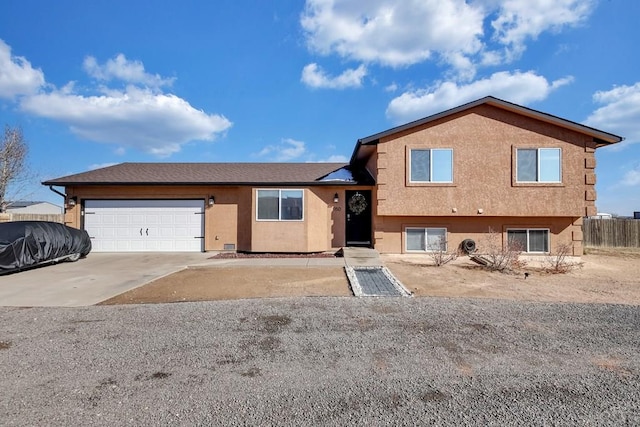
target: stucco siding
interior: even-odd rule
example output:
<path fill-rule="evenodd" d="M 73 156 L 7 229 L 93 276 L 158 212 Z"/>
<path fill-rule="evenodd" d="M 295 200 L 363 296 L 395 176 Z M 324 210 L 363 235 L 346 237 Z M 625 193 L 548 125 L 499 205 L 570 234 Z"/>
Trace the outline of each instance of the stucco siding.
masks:
<path fill-rule="evenodd" d="M 551 251 L 555 250 L 559 244 L 568 244 L 573 246 L 573 255 L 582 255 L 582 248 L 580 232 L 580 218 L 562 217 L 538 217 L 534 218 L 510 217 L 457 218 L 447 217 L 404 217 L 385 217 L 383 222 L 376 228 L 376 249 L 382 253 L 406 253 L 405 231 L 407 227 L 426 228 L 446 228 L 448 251 L 455 251 L 465 239 L 473 239 L 481 251 L 483 242 L 486 241 L 487 233 L 492 230 L 501 234 L 504 242 L 506 240 L 507 229 L 549 229 L 549 246 Z"/>
<path fill-rule="evenodd" d="M 583 216 L 592 201 L 593 184 L 587 177 L 594 167 L 593 152 L 595 147 L 588 137 L 579 133 L 547 124 L 487 105 L 483 105 L 462 113 L 433 122 L 422 128 L 393 135 L 378 143 L 378 158 L 377 179 L 378 189 L 378 215 L 454 216 Z M 561 184 L 524 184 L 516 182 L 515 148 L 560 148 L 562 152 Z M 409 150 L 427 148 L 453 148 L 453 183 L 409 183 Z"/>
<path fill-rule="evenodd" d="M 67 188 L 68 197 L 78 197 L 78 202 L 74 207 L 67 206 L 65 216 L 65 223 L 77 228 L 82 228 L 82 216 L 81 211 L 84 200 L 101 199 L 202 199 L 205 207 L 205 218 L 204 229 L 205 233 L 204 246 L 205 251 L 223 250 L 225 244 L 232 245 L 237 248 L 240 236 L 246 240 L 246 235 L 238 236 L 245 229 L 239 226 L 240 214 L 243 206 L 242 189 L 234 187 L 184 186 L 76 186 Z M 208 202 L 209 196 L 214 196 L 215 202 L 213 206 L 209 206 Z"/>

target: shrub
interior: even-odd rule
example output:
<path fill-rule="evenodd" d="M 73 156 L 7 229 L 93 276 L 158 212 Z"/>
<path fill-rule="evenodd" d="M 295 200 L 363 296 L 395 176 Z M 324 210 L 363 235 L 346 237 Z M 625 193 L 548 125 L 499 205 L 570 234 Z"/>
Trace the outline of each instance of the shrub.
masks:
<path fill-rule="evenodd" d="M 502 241 L 502 234 L 495 231 L 490 227 L 487 234 L 480 240 L 479 251 L 482 255 L 482 259 L 486 262 L 485 266 L 492 271 L 507 272 L 511 272 L 517 269 L 524 267 L 525 263 L 519 259 L 520 255 L 522 251 L 522 247 L 516 242 L 507 241 L 504 245 Z"/>
<path fill-rule="evenodd" d="M 575 268 L 582 267 L 583 263 L 575 263 L 567 258 L 572 254 L 572 245 L 564 243 L 556 246 L 555 252 L 550 252 L 545 258 L 543 263 L 545 271 L 552 273 L 567 273 Z"/>
<path fill-rule="evenodd" d="M 433 244 L 428 247 L 429 251 L 428 254 L 434 262 L 434 266 L 442 266 L 456 259 L 457 257 L 457 252 L 446 252 L 447 245 L 447 241 L 440 237 L 437 242 Z"/>

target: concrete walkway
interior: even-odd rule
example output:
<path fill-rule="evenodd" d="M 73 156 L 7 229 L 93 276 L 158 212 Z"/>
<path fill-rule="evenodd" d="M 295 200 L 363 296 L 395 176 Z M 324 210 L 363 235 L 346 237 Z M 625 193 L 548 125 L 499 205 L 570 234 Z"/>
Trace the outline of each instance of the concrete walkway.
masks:
<path fill-rule="evenodd" d="M 411 295 L 383 264 L 376 249 L 355 247 L 345 247 L 343 250 L 346 273 L 355 296 L 361 297 L 365 296 L 382 297 L 388 297 L 409 296 Z"/>
<path fill-rule="evenodd" d="M 379 267 L 383 265 L 378 253 L 375 249 L 359 247 L 345 247 L 343 250 L 344 262 L 346 266 L 355 267 Z"/>

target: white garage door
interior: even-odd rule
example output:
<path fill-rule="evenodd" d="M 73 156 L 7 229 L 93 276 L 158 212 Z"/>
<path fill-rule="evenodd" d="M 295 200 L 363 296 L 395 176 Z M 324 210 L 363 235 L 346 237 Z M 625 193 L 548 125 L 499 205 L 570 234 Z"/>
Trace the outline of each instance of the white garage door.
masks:
<path fill-rule="evenodd" d="M 204 221 L 204 200 L 86 200 L 84 208 L 84 227 L 91 238 L 93 252 L 194 252 L 203 251 Z"/>

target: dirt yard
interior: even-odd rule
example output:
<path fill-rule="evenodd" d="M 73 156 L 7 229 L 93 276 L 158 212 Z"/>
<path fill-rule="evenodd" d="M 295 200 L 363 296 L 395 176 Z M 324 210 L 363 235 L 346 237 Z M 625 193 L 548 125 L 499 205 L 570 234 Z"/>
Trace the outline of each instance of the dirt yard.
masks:
<path fill-rule="evenodd" d="M 243 267 L 206 267 L 188 268 L 117 296 L 101 303 L 105 305 L 120 304 L 154 303 L 254 298 L 316 296 L 352 296 L 343 267 L 319 267 L 315 268 L 297 267 Z"/>
<path fill-rule="evenodd" d="M 517 274 L 506 274 L 487 271 L 464 256 L 442 267 L 435 267 L 429 257 L 424 255 L 383 255 L 382 260 L 395 276 L 416 296 L 464 297 L 556 302 L 606 303 L 640 305 L 640 250 L 626 249 L 591 250 L 582 258 L 583 266 L 564 274 L 550 274 L 531 264 Z M 251 298 L 313 296 L 352 296 L 343 268 L 337 267 L 212 267 L 188 268 L 107 300 L 101 304 L 153 303 Z M 525 271 L 530 274 L 525 278 Z"/>
<path fill-rule="evenodd" d="M 598 250 L 592 249 L 582 257 L 582 265 L 565 274 L 554 274 L 543 271 L 540 266 L 530 263 L 517 274 L 508 274 L 488 271 L 471 261 L 466 257 L 462 257 L 442 267 L 435 267 L 429 257 L 385 255 L 383 259 L 385 264 L 402 283 L 416 296 L 469 297 L 555 302 L 607 303 L 640 305 L 640 250 L 626 249 L 615 250 L 611 249 Z M 530 274 L 525 278 L 525 272 Z"/>

